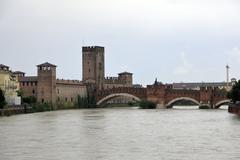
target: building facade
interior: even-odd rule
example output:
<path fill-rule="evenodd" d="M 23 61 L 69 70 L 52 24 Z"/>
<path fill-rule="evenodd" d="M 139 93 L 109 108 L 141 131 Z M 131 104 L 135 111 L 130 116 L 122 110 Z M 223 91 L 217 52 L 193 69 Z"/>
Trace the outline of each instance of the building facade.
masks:
<path fill-rule="evenodd" d="M 19 84 L 17 79 L 14 74 L 10 69 L 9 71 L 9 67 L 5 65 L 1 64 L 0 65 L 0 87 L 4 94 L 6 101 L 8 105 L 20 105 L 21 103 L 21 99 L 22 98 L 18 97 L 17 92 L 19 89 Z"/>

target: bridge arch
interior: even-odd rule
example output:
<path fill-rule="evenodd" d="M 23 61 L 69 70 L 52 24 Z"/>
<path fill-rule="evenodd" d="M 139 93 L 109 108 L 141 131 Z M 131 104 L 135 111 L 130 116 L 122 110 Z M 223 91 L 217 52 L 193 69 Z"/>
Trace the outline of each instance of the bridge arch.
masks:
<path fill-rule="evenodd" d="M 217 109 L 221 107 L 221 105 L 230 103 L 230 100 L 229 99 L 225 99 L 225 100 L 220 101 L 217 103 L 216 103 L 214 108 Z"/>
<path fill-rule="evenodd" d="M 200 105 L 200 102 L 195 99 L 188 97 L 178 97 L 180 98 L 176 98 L 167 103 L 166 108 L 167 106 L 167 108 L 172 106 L 175 102 L 179 101 L 184 100 L 190 101 L 196 103 L 198 105 Z"/>
<path fill-rule="evenodd" d="M 114 93 L 112 94 L 111 94 L 101 99 L 97 102 L 97 105 L 100 105 L 107 101 L 116 97 L 128 97 L 134 99 L 136 101 L 141 101 L 141 99 L 134 95 L 126 93 Z"/>

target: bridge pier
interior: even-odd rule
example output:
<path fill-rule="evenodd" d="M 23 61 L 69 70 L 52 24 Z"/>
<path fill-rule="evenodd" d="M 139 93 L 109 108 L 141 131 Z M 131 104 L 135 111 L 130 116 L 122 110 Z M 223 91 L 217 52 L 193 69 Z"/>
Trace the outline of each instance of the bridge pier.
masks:
<path fill-rule="evenodd" d="M 158 103 L 156 107 L 158 109 L 166 109 L 167 108 L 165 104 L 163 103 Z"/>
<path fill-rule="evenodd" d="M 211 104 L 207 103 L 201 103 L 199 106 L 199 108 L 203 108 L 208 107 L 209 109 L 213 109 L 213 106 Z"/>

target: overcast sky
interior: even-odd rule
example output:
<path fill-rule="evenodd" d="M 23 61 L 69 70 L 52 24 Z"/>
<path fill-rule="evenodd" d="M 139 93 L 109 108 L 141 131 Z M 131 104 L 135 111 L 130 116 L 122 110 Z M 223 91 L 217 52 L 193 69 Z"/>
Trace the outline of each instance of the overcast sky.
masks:
<path fill-rule="evenodd" d="M 57 72 L 58 78 L 75 79 L 82 79 L 82 70 L 81 47 L 91 45 L 99 45 L 105 47 L 105 63 L 106 76 L 115 76 L 122 71 L 134 72 L 134 83 L 151 84 L 156 77 L 161 81 L 165 83 L 174 82 L 213 81 L 226 81 L 226 74 L 225 67 L 227 63 L 231 66 L 230 76 L 239 79 L 240 75 L 240 0 L 0 0 L 0 63 L 10 66 L 12 70 L 20 70 L 25 72 L 29 75 L 36 75 L 36 65 L 47 61 L 58 65 Z"/>

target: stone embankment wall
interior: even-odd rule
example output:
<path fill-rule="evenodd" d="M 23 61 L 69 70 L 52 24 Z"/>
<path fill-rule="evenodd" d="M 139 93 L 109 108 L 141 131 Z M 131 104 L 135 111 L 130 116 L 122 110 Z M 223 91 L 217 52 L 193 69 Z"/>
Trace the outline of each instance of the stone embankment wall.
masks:
<path fill-rule="evenodd" d="M 8 106 L 7 108 L 1 109 L 0 110 L 0 116 L 9 116 L 19 114 L 28 113 L 32 112 L 32 108 L 30 107 L 25 106 L 25 107 L 21 105 L 22 106 Z"/>

